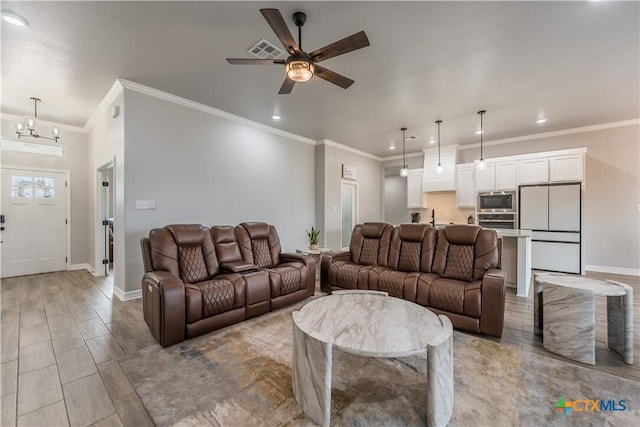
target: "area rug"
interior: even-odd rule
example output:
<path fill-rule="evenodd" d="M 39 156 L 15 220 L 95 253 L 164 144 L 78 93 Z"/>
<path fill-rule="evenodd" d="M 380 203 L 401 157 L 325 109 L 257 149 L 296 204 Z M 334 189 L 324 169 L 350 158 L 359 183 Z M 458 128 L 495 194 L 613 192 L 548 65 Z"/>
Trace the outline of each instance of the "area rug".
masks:
<path fill-rule="evenodd" d="M 292 312 L 303 305 L 299 304 L 163 349 L 157 344 L 122 357 L 119 361 L 153 420 L 159 426 L 305 426 L 314 424 L 300 409 L 293 396 L 291 382 Z M 640 415 L 640 383 L 536 354 L 524 352 L 517 348 L 456 331 L 454 335 L 454 367 L 455 387 L 454 410 L 450 426 L 491 426 L 592 425 L 637 426 Z M 419 357 L 396 359 L 375 359 L 355 356 L 334 350 L 331 424 L 338 426 L 403 426 L 426 425 L 426 359 Z M 575 407 L 584 411 L 556 409 L 561 398 L 565 402 L 602 400 L 606 402 L 605 410 L 595 411 L 592 403 L 578 403 Z"/>

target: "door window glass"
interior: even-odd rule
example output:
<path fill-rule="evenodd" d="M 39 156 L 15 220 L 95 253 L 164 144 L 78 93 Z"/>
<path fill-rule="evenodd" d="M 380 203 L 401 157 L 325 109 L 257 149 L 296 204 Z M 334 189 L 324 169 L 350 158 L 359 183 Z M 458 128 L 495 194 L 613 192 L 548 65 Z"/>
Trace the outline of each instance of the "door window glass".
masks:
<path fill-rule="evenodd" d="M 50 178 L 33 176 L 12 176 L 11 196 L 15 198 L 25 197 L 34 198 L 50 198 L 54 197 L 54 179 Z"/>

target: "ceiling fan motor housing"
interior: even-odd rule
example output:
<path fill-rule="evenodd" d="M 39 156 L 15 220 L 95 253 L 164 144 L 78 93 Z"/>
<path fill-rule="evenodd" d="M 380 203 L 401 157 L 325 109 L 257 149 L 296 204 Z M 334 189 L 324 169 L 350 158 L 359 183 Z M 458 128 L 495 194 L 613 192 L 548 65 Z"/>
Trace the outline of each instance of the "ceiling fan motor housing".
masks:
<path fill-rule="evenodd" d="M 307 18 L 305 13 L 299 11 L 294 13 L 292 17 L 293 19 L 294 24 L 298 27 L 302 27 L 305 23 Z"/>

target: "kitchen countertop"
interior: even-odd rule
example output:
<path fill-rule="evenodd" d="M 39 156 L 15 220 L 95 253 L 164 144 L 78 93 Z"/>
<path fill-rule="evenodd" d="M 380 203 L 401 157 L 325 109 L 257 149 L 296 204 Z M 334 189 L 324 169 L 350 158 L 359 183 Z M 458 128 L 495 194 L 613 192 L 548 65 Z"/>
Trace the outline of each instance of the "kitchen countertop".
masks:
<path fill-rule="evenodd" d="M 497 235 L 503 237 L 526 238 L 530 238 L 532 234 L 532 230 L 521 229 L 523 230 L 517 229 L 496 229 Z"/>

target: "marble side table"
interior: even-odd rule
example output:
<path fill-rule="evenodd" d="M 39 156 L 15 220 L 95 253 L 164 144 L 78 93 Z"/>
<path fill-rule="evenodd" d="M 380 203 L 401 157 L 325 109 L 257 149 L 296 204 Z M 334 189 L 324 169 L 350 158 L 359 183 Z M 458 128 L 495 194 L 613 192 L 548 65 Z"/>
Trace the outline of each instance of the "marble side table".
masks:
<path fill-rule="evenodd" d="M 584 363 L 595 364 L 595 308 L 594 295 L 607 296 L 607 328 L 608 348 L 620 354 L 626 364 L 633 364 L 633 289 L 628 285 L 613 281 L 603 281 L 581 276 L 558 274 L 536 274 L 534 281 L 534 333 L 543 335 L 543 345 L 545 349 L 568 358 Z"/>
<path fill-rule="evenodd" d="M 387 296 L 386 292 L 366 291 L 338 291 L 330 295 L 312 301 L 293 313 L 293 367 L 292 382 L 295 399 L 307 415 L 314 421 L 323 426 L 330 426 L 332 351 L 334 347 L 346 352 L 367 357 L 404 357 L 426 352 L 428 393 L 426 397 L 427 415 L 427 426 L 445 426 L 451 418 L 454 404 L 452 324 L 446 316 L 439 316 L 419 305 L 397 298 Z"/>

